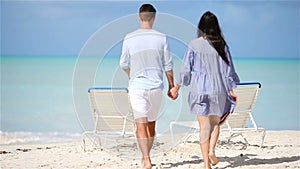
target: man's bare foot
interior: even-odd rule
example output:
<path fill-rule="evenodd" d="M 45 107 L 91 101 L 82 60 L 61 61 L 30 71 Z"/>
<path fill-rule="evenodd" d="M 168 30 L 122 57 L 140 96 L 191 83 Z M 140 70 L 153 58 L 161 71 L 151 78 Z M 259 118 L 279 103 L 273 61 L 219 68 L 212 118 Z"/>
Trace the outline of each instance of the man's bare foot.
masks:
<path fill-rule="evenodd" d="M 151 169 L 152 167 L 152 166 L 151 162 L 150 157 L 146 156 L 147 157 L 143 157 L 142 160 L 142 164 L 141 164 L 143 169 Z"/>

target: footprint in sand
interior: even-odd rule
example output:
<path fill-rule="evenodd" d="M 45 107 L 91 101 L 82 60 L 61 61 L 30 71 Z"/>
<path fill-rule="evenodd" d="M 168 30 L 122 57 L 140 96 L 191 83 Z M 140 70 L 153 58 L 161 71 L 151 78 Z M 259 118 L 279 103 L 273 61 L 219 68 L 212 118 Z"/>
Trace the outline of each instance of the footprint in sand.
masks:
<path fill-rule="evenodd" d="M 27 152 L 31 151 L 31 149 L 15 149 L 18 151 Z"/>

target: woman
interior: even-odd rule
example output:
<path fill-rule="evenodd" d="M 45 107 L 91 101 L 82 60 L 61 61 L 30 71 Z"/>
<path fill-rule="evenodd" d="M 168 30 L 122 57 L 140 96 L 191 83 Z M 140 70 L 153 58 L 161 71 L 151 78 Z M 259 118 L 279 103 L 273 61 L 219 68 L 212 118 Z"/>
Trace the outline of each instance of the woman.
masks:
<path fill-rule="evenodd" d="M 215 148 L 218 138 L 220 129 L 220 125 L 233 110 L 237 97 L 234 95 L 233 90 L 239 81 L 239 79 L 235 71 L 228 47 L 224 39 L 216 16 L 212 13 L 208 11 L 201 18 L 198 25 L 198 38 L 191 41 L 185 55 L 182 72 L 181 71 L 177 85 L 170 91 L 173 99 L 177 98 L 179 89 L 182 85 L 186 86 L 190 86 L 188 101 L 191 113 L 197 115 L 200 128 L 200 146 L 204 161 L 204 168 L 210 169 L 212 165 L 216 165 L 218 161 L 215 155 Z"/>

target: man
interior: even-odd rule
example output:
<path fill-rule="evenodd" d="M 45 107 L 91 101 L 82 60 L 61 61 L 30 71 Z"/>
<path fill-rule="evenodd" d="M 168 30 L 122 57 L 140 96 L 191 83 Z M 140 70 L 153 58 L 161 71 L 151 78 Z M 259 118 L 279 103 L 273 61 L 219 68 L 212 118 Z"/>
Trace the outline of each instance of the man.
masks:
<path fill-rule="evenodd" d="M 124 39 L 120 63 L 121 68 L 128 74 L 129 80 L 129 96 L 135 119 L 137 131 L 137 138 L 142 155 L 142 168 L 152 168 L 150 153 L 155 135 L 155 124 L 160 108 L 163 95 L 163 72 L 165 71 L 169 86 L 168 96 L 170 92 L 170 89 L 174 87 L 173 78 L 173 64 L 172 57 L 170 54 L 166 35 L 152 29 L 155 19 L 156 9 L 150 4 L 145 4 L 140 7 L 139 13 L 140 29 L 128 34 Z"/>

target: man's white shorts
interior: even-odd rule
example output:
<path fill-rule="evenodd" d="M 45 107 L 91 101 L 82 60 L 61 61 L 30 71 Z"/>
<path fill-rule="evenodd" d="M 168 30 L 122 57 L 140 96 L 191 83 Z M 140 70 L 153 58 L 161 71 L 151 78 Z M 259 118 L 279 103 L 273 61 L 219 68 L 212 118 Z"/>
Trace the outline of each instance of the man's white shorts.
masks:
<path fill-rule="evenodd" d="M 129 91 L 129 97 L 132 109 L 133 109 L 134 119 L 145 118 L 147 118 L 147 121 L 152 122 L 152 121 L 156 121 L 160 108 L 162 100 L 163 92 L 163 90 L 161 89 L 146 90 L 140 89 L 132 89 L 130 90 Z"/>

